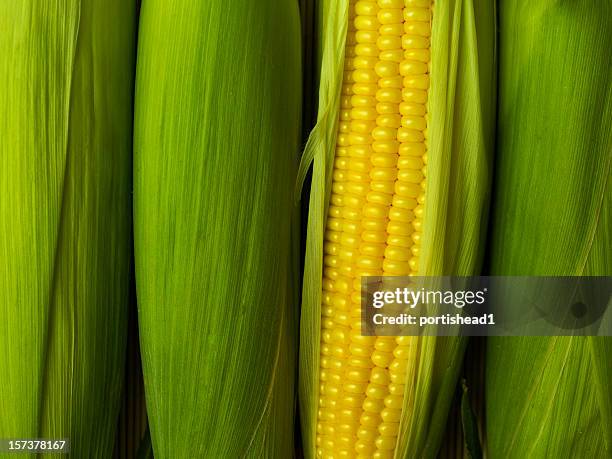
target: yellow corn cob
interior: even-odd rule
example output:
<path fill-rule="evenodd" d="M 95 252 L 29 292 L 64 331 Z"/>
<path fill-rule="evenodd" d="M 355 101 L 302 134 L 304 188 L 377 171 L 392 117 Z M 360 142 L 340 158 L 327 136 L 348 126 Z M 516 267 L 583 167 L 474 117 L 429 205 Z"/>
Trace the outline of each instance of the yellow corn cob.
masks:
<path fill-rule="evenodd" d="M 322 457 L 353 457 L 392 458 L 395 449 L 404 397 L 407 373 L 414 370 L 419 341 L 416 337 L 366 337 L 360 335 L 361 276 L 417 275 L 425 192 L 427 151 L 427 93 L 429 86 L 428 64 L 430 59 L 431 0 L 362 0 L 351 3 L 331 199 L 325 233 L 321 347 L 320 392 L 317 431 L 317 456 Z"/>

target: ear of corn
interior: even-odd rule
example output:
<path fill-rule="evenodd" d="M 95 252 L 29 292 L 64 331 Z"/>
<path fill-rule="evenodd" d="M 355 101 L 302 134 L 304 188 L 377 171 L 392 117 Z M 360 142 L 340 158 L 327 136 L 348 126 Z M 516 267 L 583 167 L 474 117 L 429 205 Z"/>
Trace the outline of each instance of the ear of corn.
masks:
<path fill-rule="evenodd" d="M 419 275 L 470 274 L 478 270 L 485 226 L 494 113 L 495 17 L 491 2 L 441 2 L 432 6 L 429 0 L 322 2 L 322 49 L 318 123 L 310 137 L 303 160 L 301 173 L 313 162 L 301 329 L 300 398 L 306 457 L 435 457 L 465 345 L 465 340 L 430 337 L 364 337 L 360 335 L 360 277 L 370 275 Z"/>
<path fill-rule="evenodd" d="M 123 376 L 131 250 L 131 129 L 135 31 L 135 3 L 127 1 L 25 1 L 0 4 L 0 146 L 0 369 L 0 438 L 71 438 L 73 457 L 107 458 L 112 452 Z"/>
<path fill-rule="evenodd" d="M 612 275 L 611 211 L 612 207 L 611 173 L 612 149 L 612 57 L 612 3 L 596 1 L 569 2 L 542 0 L 502 2 L 500 10 L 501 31 L 498 142 L 499 149 L 491 266 L 495 275 Z M 490 338 L 487 365 L 487 422 L 490 457 L 612 457 L 612 340 L 600 337 Z"/>
<path fill-rule="evenodd" d="M 135 245 L 141 345 L 148 412 L 155 458 L 225 457 L 291 457 L 293 449 L 296 355 L 295 304 L 297 267 L 294 194 L 300 133 L 301 69 L 298 4 L 292 1 L 208 1 L 204 2 L 153 0 L 144 3 L 141 12 L 137 77 L 135 131 Z"/>

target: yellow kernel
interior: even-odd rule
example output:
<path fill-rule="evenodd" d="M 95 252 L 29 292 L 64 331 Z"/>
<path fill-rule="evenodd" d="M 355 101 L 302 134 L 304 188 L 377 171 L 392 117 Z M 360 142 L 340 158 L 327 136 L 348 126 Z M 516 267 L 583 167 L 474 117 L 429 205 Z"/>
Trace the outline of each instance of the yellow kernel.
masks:
<path fill-rule="evenodd" d="M 371 143 L 373 139 L 370 134 L 364 135 L 357 133 L 351 133 L 351 137 L 353 141 L 351 146 L 348 149 L 349 155 L 351 158 L 368 159 L 373 151 L 371 147 Z M 361 180 L 350 180 L 347 173 L 347 181 L 363 181 Z"/>
<path fill-rule="evenodd" d="M 343 223 L 343 231 L 346 233 L 350 233 L 356 235 L 358 235 L 361 231 L 362 230 L 361 226 L 361 222 L 355 221 L 351 221 L 345 220 Z"/>
<path fill-rule="evenodd" d="M 388 259 L 383 260 L 383 269 L 386 275 L 390 275 L 403 276 L 407 275 L 410 271 L 410 267 L 409 262 L 396 261 Z"/>
<path fill-rule="evenodd" d="M 399 127 L 397 134 L 397 140 L 402 143 L 423 142 L 424 140 L 423 132 L 414 129 L 410 129 L 405 127 Z"/>
<path fill-rule="evenodd" d="M 384 219 L 387 218 L 387 207 L 374 203 L 367 203 L 363 208 L 363 215 L 368 218 Z M 416 208 L 416 203 L 415 206 Z"/>
<path fill-rule="evenodd" d="M 426 152 L 426 147 L 424 143 L 420 142 L 407 142 L 401 144 L 399 148 L 398 152 L 400 156 L 411 156 L 422 157 Z"/>
<path fill-rule="evenodd" d="M 321 384 L 321 394 L 331 397 L 338 397 L 341 392 L 341 386 L 330 382 L 326 382 L 328 383 Z"/>
<path fill-rule="evenodd" d="M 401 410 L 403 405 L 403 398 L 402 396 L 394 395 L 390 395 L 385 398 L 384 403 L 386 407 L 394 409 Z"/>
<path fill-rule="evenodd" d="M 343 206 L 344 204 L 344 197 L 340 195 L 334 194 L 332 194 L 330 200 L 331 203 L 336 206 Z"/>
<path fill-rule="evenodd" d="M 398 171 L 398 180 L 409 183 L 420 184 L 424 178 L 423 174 L 421 170 L 415 169 L 402 169 Z"/>
<path fill-rule="evenodd" d="M 407 369 L 408 361 L 407 359 L 394 359 L 389 368 L 391 373 L 405 373 Z"/>
<path fill-rule="evenodd" d="M 394 194 L 394 181 L 374 181 L 369 185 L 372 191 L 380 192 L 388 194 Z M 383 170 L 381 171 L 394 170 L 390 168 L 388 169 L 374 168 L 373 170 Z M 365 229 L 365 224 L 364 227 Z"/>
<path fill-rule="evenodd" d="M 393 199 L 392 205 L 396 207 L 407 209 L 413 209 L 417 206 L 417 202 L 416 199 L 412 198 L 409 196 L 401 196 L 395 195 Z"/>
<path fill-rule="evenodd" d="M 385 9 L 380 9 L 377 15 L 378 21 L 382 24 L 394 24 L 403 22 L 403 10 L 399 8 L 383 8 Z"/>
<path fill-rule="evenodd" d="M 394 459 L 394 454 L 392 450 L 378 450 L 373 453 L 371 458 L 369 459 Z"/>
<path fill-rule="evenodd" d="M 424 117 L 420 116 L 405 116 L 401 118 L 401 123 L 404 127 L 421 131 L 424 131 L 426 128 L 426 121 Z"/>
<path fill-rule="evenodd" d="M 395 139 L 391 141 L 373 141 L 372 148 L 376 154 L 373 154 L 371 158 L 372 164 L 379 167 L 395 167 L 397 163 L 399 144 Z M 393 157 L 389 156 L 393 154 Z"/>
<path fill-rule="evenodd" d="M 387 247 L 383 244 L 363 243 L 359 249 L 361 254 L 374 257 L 381 257 L 384 255 L 385 247 Z"/>
<path fill-rule="evenodd" d="M 360 426 L 360 427 L 357 432 L 357 437 L 362 440 L 374 442 L 374 441 L 377 436 L 377 431 L 376 427 Z"/>
<path fill-rule="evenodd" d="M 358 16 L 374 16 L 379 12 L 379 7 L 376 2 L 364 0 L 360 0 L 355 5 L 355 14 Z"/>
<path fill-rule="evenodd" d="M 381 411 L 380 415 L 384 423 L 385 422 L 399 422 L 401 416 L 401 412 L 402 411 L 389 408 L 386 408 Z"/>
<path fill-rule="evenodd" d="M 364 242 L 379 243 L 384 243 L 386 240 L 386 233 L 381 232 L 365 231 L 362 234 L 362 239 Z"/>
<path fill-rule="evenodd" d="M 358 30 L 355 35 L 355 41 L 358 43 L 363 43 L 376 44 L 379 37 L 378 31 L 368 30 Z"/>
<path fill-rule="evenodd" d="M 375 349 L 385 352 L 392 352 L 396 345 L 393 339 L 388 337 L 380 337 L 376 340 L 375 345 Z"/>
<path fill-rule="evenodd" d="M 379 88 L 384 89 L 392 88 L 394 89 L 401 90 L 403 87 L 403 78 L 398 74 L 394 76 L 381 77 L 378 82 Z M 399 102 L 395 102 L 395 104 L 399 104 Z"/>
<path fill-rule="evenodd" d="M 359 427 L 359 423 L 353 420 L 349 421 L 351 422 L 344 422 L 340 423 L 335 426 L 335 429 L 338 434 L 340 434 L 348 436 L 354 436 L 356 432 Z"/>
<path fill-rule="evenodd" d="M 382 115 L 379 115 L 376 120 L 379 126 L 391 128 L 396 129 L 400 127 L 402 120 L 401 116 L 398 114 L 386 114 Z"/>
<path fill-rule="evenodd" d="M 367 194 L 367 201 L 371 203 L 379 204 L 385 206 L 390 206 L 392 202 L 393 195 L 379 192 L 372 191 Z M 369 242 L 384 242 L 380 239 L 382 238 L 384 239 L 382 235 L 385 231 L 380 231 L 381 235 L 378 235 L 377 234 L 376 240 L 369 240 Z M 370 231 L 365 231 L 361 234 L 365 242 L 365 234 L 373 233 Z"/>
<path fill-rule="evenodd" d="M 377 91 L 376 96 L 376 100 L 382 102 L 388 102 L 398 104 L 403 101 L 402 97 L 403 95 L 401 89 L 395 88 L 382 88 Z"/>
<path fill-rule="evenodd" d="M 425 74 L 426 75 L 406 75 L 403 80 L 403 86 L 408 89 L 415 90 L 420 90 L 425 91 L 429 88 L 429 84 L 430 80 L 429 75 Z M 419 93 L 420 97 L 422 96 L 422 93 Z M 425 102 L 418 102 L 424 104 Z M 426 101 L 426 96 L 424 100 Z"/>
<path fill-rule="evenodd" d="M 359 56 L 354 59 L 354 69 L 370 70 L 374 69 L 376 64 L 379 60 L 373 56 Z"/>
<path fill-rule="evenodd" d="M 404 53 L 404 57 L 409 60 L 418 61 L 426 64 L 430 62 L 431 57 L 429 49 L 407 49 Z"/>
<path fill-rule="evenodd" d="M 362 405 L 365 398 L 365 395 L 348 394 L 344 394 L 341 401 L 341 405 L 344 407 L 353 408 L 358 408 Z M 351 415 L 351 418 L 356 418 L 354 417 L 359 416 L 355 413 Z"/>
<path fill-rule="evenodd" d="M 399 105 L 398 103 L 388 102 L 378 102 L 376 105 L 376 109 L 379 114 L 397 114 L 399 110 Z"/>
<path fill-rule="evenodd" d="M 362 226 L 364 230 L 373 231 L 385 231 L 387 224 L 387 220 L 365 219 L 362 224 Z"/>
<path fill-rule="evenodd" d="M 403 8 L 404 6 L 404 0 L 378 0 L 377 5 L 381 8 Z"/>
<path fill-rule="evenodd" d="M 403 384 L 392 383 L 388 385 L 390 395 L 398 395 L 403 396 L 405 389 L 405 385 Z"/>
<path fill-rule="evenodd" d="M 376 104 L 376 98 L 372 96 L 358 95 L 353 95 L 350 99 L 351 103 L 351 107 L 370 107 Z"/>
<path fill-rule="evenodd" d="M 372 96 L 376 96 L 378 89 L 378 85 L 370 83 L 357 83 L 353 85 L 354 93 L 360 95 Z M 365 130 L 366 126 L 363 123 L 356 128 L 354 126 L 355 123 L 351 120 L 351 130 L 358 130 L 361 126 L 365 132 L 369 132 L 371 129 L 369 125 L 366 127 L 370 130 Z"/>
<path fill-rule="evenodd" d="M 343 385 L 343 388 L 346 393 L 353 394 L 364 394 L 367 387 L 367 383 L 349 382 L 348 382 Z"/>
<path fill-rule="evenodd" d="M 409 102 L 401 102 L 399 105 L 399 110 L 401 115 L 408 116 L 424 116 L 426 113 L 426 109 L 424 104 L 413 103 Z"/>
<path fill-rule="evenodd" d="M 423 104 L 427 103 L 427 91 L 420 89 L 414 89 L 410 87 L 404 87 L 402 91 L 402 97 L 404 101 L 409 102 Z"/>
<path fill-rule="evenodd" d="M 404 60 L 399 67 L 399 71 L 402 76 L 415 75 L 419 75 L 427 73 L 428 69 L 427 64 L 418 61 L 408 60 Z"/>
<path fill-rule="evenodd" d="M 397 128 L 393 128 L 382 126 L 377 126 L 372 132 L 372 137 L 376 140 L 395 140 L 397 135 Z"/>
<path fill-rule="evenodd" d="M 399 431 L 399 423 L 397 422 L 392 423 L 390 422 L 383 422 L 380 426 L 379 424 L 378 430 L 381 436 L 395 437 L 398 435 Z"/>
<path fill-rule="evenodd" d="M 380 450 L 390 451 L 395 449 L 396 443 L 396 437 L 378 436 L 375 442 L 376 447 Z"/>
<path fill-rule="evenodd" d="M 353 78 L 356 83 L 372 84 L 377 82 L 378 77 L 375 71 L 371 69 L 357 69 L 353 71 Z"/>
<path fill-rule="evenodd" d="M 384 401 L 382 400 L 367 398 L 363 403 L 363 407 L 364 411 L 371 413 L 380 413 L 384 407 Z"/>
<path fill-rule="evenodd" d="M 401 36 L 393 35 L 382 35 L 377 38 L 376 45 L 379 50 L 394 50 L 402 48 L 402 43 L 403 41 Z"/>
<path fill-rule="evenodd" d="M 355 52 L 356 56 L 365 56 L 378 57 L 379 49 L 375 44 L 361 43 L 355 46 Z"/>
<path fill-rule="evenodd" d="M 385 258 L 391 261 L 395 261 L 406 262 L 410 259 L 411 255 L 409 251 L 405 248 L 401 247 L 387 246 L 385 253 Z"/>
<path fill-rule="evenodd" d="M 379 55 L 379 59 L 385 61 L 391 61 L 399 64 L 400 62 L 404 60 L 404 51 L 400 48 L 396 49 L 382 50 Z M 381 35 L 392 35 L 384 33 L 381 27 Z M 387 25 L 386 27 L 392 27 Z"/>
<path fill-rule="evenodd" d="M 412 21 L 408 21 L 403 24 L 404 28 L 404 32 L 409 35 L 415 35 L 425 37 L 429 37 L 431 34 L 431 27 L 429 23 L 425 22 Z"/>
<path fill-rule="evenodd" d="M 393 359 L 392 353 L 376 350 L 372 354 L 371 359 L 376 366 L 385 368 L 389 366 Z"/>
<path fill-rule="evenodd" d="M 414 184 L 406 182 L 400 182 L 396 182 L 395 190 L 397 194 L 403 197 L 413 198 L 417 197 L 420 191 L 420 187 Z"/>
<path fill-rule="evenodd" d="M 380 24 L 375 16 L 358 15 L 355 19 L 354 23 L 356 30 L 368 30 L 375 31 L 379 28 Z"/>
<path fill-rule="evenodd" d="M 370 178 L 374 181 L 384 181 L 385 183 L 394 182 L 396 179 L 398 170 L 395 168 L 385 168 L 375 167 L 370 172 Z M 394 193 L 391 190 L 390 193 Z"/>
<path fill-rule="evenodd" d="M 404 236 L 408 236 L 413 232 L 412 226 L 403 222 L 395 221 L 390 221 L 387 228 L 387 232 L 390 234 Z"/>
<path fill-rule="evenodd" d="M 398 161 L 398 169 L 409 169 L 423 172 L 423 166 L 424 166 L 422 157 L 416 156 L 402 156 Z"/>
<path fill-rule="evenodd" d="M 363 195 L 365 196 L 369 190 L 369 186 L 365 183 L 359 182 L 347 182 L 346 185 L 346 192 L 353 194 L 359 195 Z"/>
<path fill-rule="evenodd" d="M 431 0 L 404 0 L 405 2 L 405 6 L 410 7 L 415 7 L 430 8 L 431 6 Z"/>
<path fill-rule="evenodd" d="M 363 205 L 365 201 L 364 197 L 362 196 L 351 194 L 345 194 L 344 197 L 344 206 L 351 207 L 355 209 L 360 209 Z M 342 231 L 347 231 L 352 232 L 348 229 L 354 226 L 346 226 L 351 223 L 343 221 L 342 224 Z M 354 163 L 358 162 L 355 159 L 353 162 Z"/>
<path fill-rule="evenodd" d="M 427 22 L 431 20 L 431 12 L 430 8 L 408 7 L 404 7 L 403 12 L 404 20 L 408 22 L 409 21 L 418 21 Z M 357 26 L 357 20 L 356 22 L 356 28 Z"/>
<path fill-rule="evenodd" d="M 348 365 L 352 367 L 363 368 L 371 368 L 375 365 L 374 364 L 371 360 L 371 358 L 367 357 L 351 356 L 348 360 Z"/>
<path fill-rule="evenodd" d="M 367 458 L 371 457 L 371 454 L 375 452 L 375 446 L 373 442 L 366 441 L 362 440 L 358 440 L 355 445 L 355 451 L 360 455 L 359 459 L 363 458 Z"/>
<path fill-rule="evenodd" d="M 350 130 L 350 121 L 340 121 L 339 124 L 339 132 L 344 133 L 348 133 Z M 344 96 L 346 97 L 350 99 L 350 97 L 348 96 Z"/>
<path fill-rule="evenodd" d="M 375 71 L 378 76 L 382 78 L 398 76 L 399 72 L 399 67 L 400 67 L 397 63 L 388 61 L 379 61 L 375 67 Z M 401 84 L 401 80 L 399 80 Z"/>
<path fill-rule="evenodd" d="M 410 210 L 397 207 L 393 207 L 389 210 L 389 214 L 388 216 L 390 220 L 395 221 L 407 223 L 411 222 L 415 218 L 414 213 Z"/>

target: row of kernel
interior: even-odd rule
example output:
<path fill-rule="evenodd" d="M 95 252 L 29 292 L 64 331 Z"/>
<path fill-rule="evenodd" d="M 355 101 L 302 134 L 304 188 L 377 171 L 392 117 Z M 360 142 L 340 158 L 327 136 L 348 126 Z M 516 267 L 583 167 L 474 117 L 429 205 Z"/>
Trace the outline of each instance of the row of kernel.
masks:
<path fill-rule="evenodd" d="M 430 30 L 429 14 L 430 0 L 406 0 L 404 11 L 404 33 L 402 37 L 403 59 L 400 64 L 400 73 L 403 78 L 402 100 L 400 104 L 401 126 L 398 130 L 397 138 L 400 143 L 396 192 L 389 215 L 388 238 L 384 266 L 386 275 L 417 275 L 422 219 L 422 204 L 424 197 L 427 113 L 426 106 L 429 85 L 428 64 L 430 60 L 429 38 Z M 405 384 L 416 368 L 416 348 L 418 344 L 418 338 L 410 337 L 397 337 L 389 372 L 390 376 L 389 394 L 384 401 L 385 407 L 380 415 L 383 419 L 380 430 L 389 432 L 395 444 L 399 431 L 399 424 L 404 403 Z"/>
<path fill-rule="evenodd" d="M 335 163 L 331 198 L 326 227 L 323 289 L 322 296 L 322 333 L 321 342 L 320 395 L 318 403 L 317 441 L 317 457 L 332 457 L 334 453 L 336 432 L 335 425 L 338 418 L 339 402 L 347 351 L 346 346 L 334 342 L 332 338 L 337 326 L 341 324 L 343 291 L 347 283 L 346 272 L 339 257 L 341 250 L 343 223 L 342 211 L 348 170 L 348 156 L 352 86 L 351 77 L 353 69 L 354 41 L 355 30 L 351 19 L 348 30 L 345 65 L 345 77 L 343 83 Z M 354 18 L 354 3 L 350 2 L 350 17 Z"/>
<path fill-rule="evenodd" d="M 349 152 L 351 173 L 347 190 L 350 197 L 345 208 L 345 218 L 350 224 L 345 225 L 345 243 L 351 247 L 347 257 L 352 269 L 351 278 L 352 284 L 351 295 L 348 299 L 353 311 L 349 316 L 351 320 L 351 329 L 348 337 L 349 357 L 344 375 L 343 396 L 337 431 L 338 444 L 335 450 L 337 457 L 353 457 L 355 444 L 357 437 L 357 426 L 355 420 L 359 418 L 364 397 L 363 375 L 368 373 L 369 361 L 364 357 L 363 340 L 360 334 L 360 324 L 359 317 L 355 317 L 354 302 L 361 289 L 354 286 L 362 274 L 358 264 L 359 246 L 363 229 L 363 208 L 369 188 L 369 174 L 371 167 L 369 159 L 373 139 L 371 135 L 375 117 L 375 105 L 372 101 L 372 83 L 376 84 L 370 66 L 371 61 L 377 59 L 377 51 L 372 48 L 372 33 L 378 26 L 374 2 L 361 0 L 355 4 L 355 47 L 354 70 L 352 75 L 353 85 L 350 143 Z"/>
<path fill-rule="evenodd" d="M 378 88 L 376 92 L 376 126 L 372 134 L 374 139 L 371 155 L 372 170 L 370 176 L 372 181 L 365 210 L 369 233 L 364 232 L 362 239 L 361 254 L 363 267 L 375 270 L 377 274 L 383 274 L 383 259 L 387 236 L 388 212 L 392 200 L 397 172 L 398 143 L 396 137 L 400 119 L 398 102 L 401 95 L 401 80 L 398 64 L 401 59 L 402 7 L 402 0 L 379 0 L 377 14 L 380 24 L 376 38 L 376 45 L 380 53 L 373 70 L 378 78 Z M 377 337 L 371 350 L 371 360 L 374 365 L 368 377 L 366 391 L 356 447 L 356 452 L 363 456 L 379 458 L 388 456 L 390 452 L 386 442 L 380 440 L 381 412 L 383 408 L 382 402 L 388 393 L 389 366 L 394 345 L 393 339 L 388 337 Z"/>

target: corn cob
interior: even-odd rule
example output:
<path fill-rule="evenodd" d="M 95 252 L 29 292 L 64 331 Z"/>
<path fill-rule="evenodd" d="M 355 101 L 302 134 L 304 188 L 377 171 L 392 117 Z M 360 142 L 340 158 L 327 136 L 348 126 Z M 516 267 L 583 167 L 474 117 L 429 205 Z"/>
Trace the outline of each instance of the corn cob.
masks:
<path fill-rule="evenodd" d="M 135 248 L 143 372 L 153 448 L 156 458 L 292 457 L 293 447 L 294 390 L 296 363 L 296 285 L 298 266 L 294 194 L 300 134 L 301 86 L 300 31 L 297 1 L 208 1 L 204 2 L 152 0 L 142 3 L 136 90 L 135 140 Z"/>
<path fill-rule="evenodd" d="M 329 19 L 322 24 L 324 44 L 319 123 L 311 135 L 302 168 L 314 159 L 302 318 L 302 375 L 314 374 L 301 382 L 302 420 L 308 457 L 434 457 L 465 343 L 459 339 L 403 337 L 366 337 L 361 335 L 361 276 L 468 274 L 476 270 L 480 260 L 481 233 L 486 218 L 489 160 L 492 144 L 492 126 L 494 75 L 494 10 L 483 2 L 450 2 L 433 6 L 430 0 L 361 0 L 323 5 Z M 446 232 L 451 223 L 462 230 L 460 237 Z M 462 72 L 473 72 L 476 78 L 469 82 Z M 485 25 L 476 27 L 473 19 L 478 15 Z M 344 36 L 346 47 L 343 55 L 339 50 Z M 463 218 L 462 212 L 471 212 L 471 218 Z M 468 59 L 458 60 L 460 50 Z M 465 134 L 463 128 L 475 129 Z"/>
<path fill-rule="evenodd" d="M 611 59 L 612 35 L 612 3 L 596 1 L 569 2 L 541 1 L 502 2 L 500 9 L 500 67 L 497 186 L 492 236 L 491 270 L 497 275 L 571 276 L 612 275 L 611 209 L 612 115 Z M 487 354 L 487 425 L 490 456 L 504 458 L 542 457 L 569 458 L 587 457 L 610 458 L 612 453 L 612 341 L 606 337 L 521 337 L 523 338 L 490 338 Z"/>
<path fill-rule="evenodd" d="M 134 1 L 25 1 L 0 3 L 0 139 L 0 332 L 0 438 L 71 438 L 71 457 L 108 458 L 112 452 L 123 377 L 131 252 L 131 131 L 136 22 Z"/>

